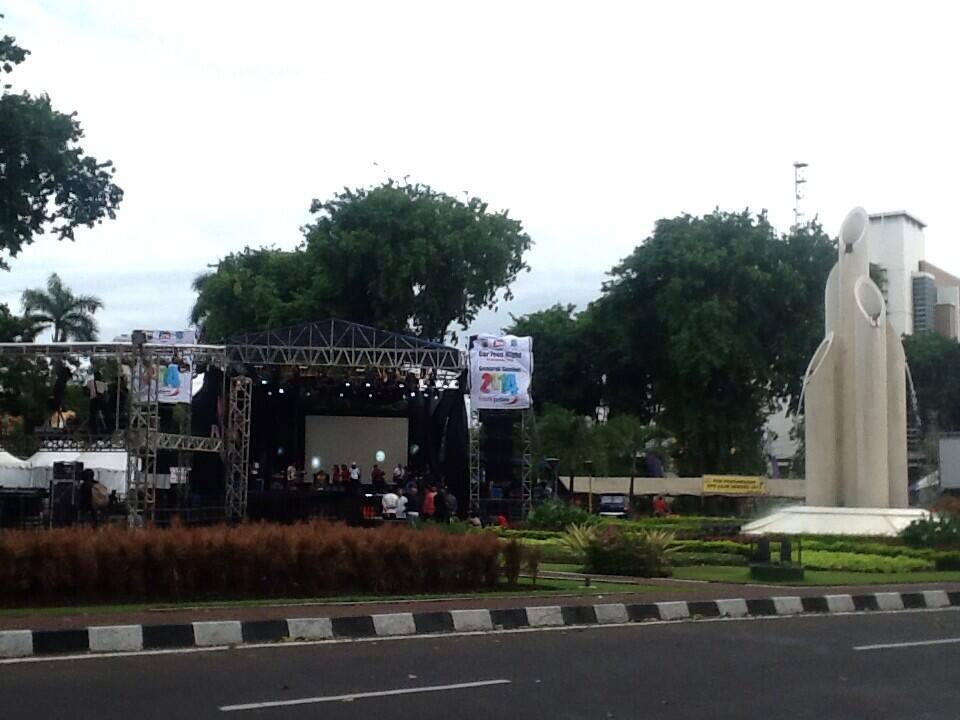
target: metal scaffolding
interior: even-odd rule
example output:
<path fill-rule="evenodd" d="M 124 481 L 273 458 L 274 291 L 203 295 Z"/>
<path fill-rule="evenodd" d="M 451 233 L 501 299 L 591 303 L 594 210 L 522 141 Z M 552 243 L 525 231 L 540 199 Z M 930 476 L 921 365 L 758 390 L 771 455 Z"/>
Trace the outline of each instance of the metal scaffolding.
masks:
<path fill-rule="evenodd" d="M 522 410 L 520 415 L 521 421 L 521 515 L 523 520 L 527 520 L 532 508 L 533 473 L 532 462 L 532 454 L 533 434 L 535 427 L 535 419 L 532 409 Z"/>
<path fill-rule="evenodd" d="M 340 320 L 329 319 L 273 330 L 246 334 L 232 338 L 226 348 L 227 362 L 256 366 L 277 365 L 309 367 L 424 369 L 436 372 L 438 379 L 456 379 L 466 366 L 462 351 L 441 344 L 402 334 L 389 332 Z"/>
<path fill-rule="evenodd" d="M 470 425 L 468 429 L 469 437 L 469 505 L 470 511 L 479 513 L 480 505 L 481 471 L 480 438 L 481 427 L 479 411 L 472 409 L 470 415 Z"/>
<path fill-rule="evenodd" d="M 225 494 L 225 511 L 228 520 L 244 518 L 246 514 L 248 484 L 252 395 L 252 379 L 244 376 L 234 376 L 230 382 L 229 415 L 227 427 Z"/>
<path fill-rule="evenodd" d="M 144 520 L 155 520 L 157 450 L 157 437 L 159 433 L 159 386 L 151 380 L 154 370 L 153 359 L 142 350 L 137 353 L 134 365 L 130 393 L 130 413 L 127 437 L 128 463 L 128 474 L 127 505 L 129 513 Z M 146 377 L 147 383 L 142 382 Z"/>
<path fill-rule="evenodd" d="M 189 452 L 224 452 L 224 443 L 221 437 L 201 437 L 184 434 L 160 432 L 159 387 L 152 377 L 159 362 L 177 357 L 191 356 L 195 362 L 225 368 L 225 350 L 224 346 L 188 344 L 174 345 L 152 343 L 112 342 L 69 342 L 40 344 L 24 343 L 0 343 L 0 357 L 30 360 L 46 359 L 57 361 L 68 359 L 112 360 L 130 369 L 129 417 L 126 429 L 119 426 L 119 405 L 115 433 L 107 434 L 51 430 L 38 434 L 40 448 L 45 450 L 96 451 L 107 450 L 127 452 L 127 503 L 130 514 L 142 520 L 155 520 L 158 450 L 176 451 L 181 454 Z"/>

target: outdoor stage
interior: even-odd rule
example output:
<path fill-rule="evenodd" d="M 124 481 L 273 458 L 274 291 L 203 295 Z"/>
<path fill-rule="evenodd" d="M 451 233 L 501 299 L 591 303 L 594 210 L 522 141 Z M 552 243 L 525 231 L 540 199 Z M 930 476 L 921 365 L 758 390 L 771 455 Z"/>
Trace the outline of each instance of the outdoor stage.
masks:
<path fill-rule="evenodd" d="M 40 450 L 83 451 L 110 449 L 127 453 L 126 510 L 142 520 L 164 522 L 172 514 L 209 518 L 211 509 L 222 508 L 221 519 L 234 520 L 246 517 L 251 489 L 263 503 L 256 515 L 261 516 L 268 506 L 310 504 L 299 492 L 316 471 L 356 461 L 368 479 L 379 452 L 388 479 L 395 464 L 407 465 L 412 473 L 446 483 L 458 497 L 468 497 L 469 447 L 466 411 L 463 398 L 466 363 L 461 350 L 418 338 L 333 319 L 237 336 L 223 346 L 146 342 L 143 336 L 124 343 L 0 344 L 0 358 L 55 367 L 113 364 L 120 387 L 112 391 L 117 405 L 110 426 L 97 433 L 66 428 L 36 436 Z M 163 404 L 154 376 L 170 364 L 187 362 L 204 383 L 189 403 Z M 183 466 L 190 469 L 172 501 L 162 479 Z M 278 492 L 295 494 L 281 501 L 270 496 Z M 287 475 L 292 465 L 297 476 L 291 485 Z M 124 392 L 124 375 L 130 378 Z"/>

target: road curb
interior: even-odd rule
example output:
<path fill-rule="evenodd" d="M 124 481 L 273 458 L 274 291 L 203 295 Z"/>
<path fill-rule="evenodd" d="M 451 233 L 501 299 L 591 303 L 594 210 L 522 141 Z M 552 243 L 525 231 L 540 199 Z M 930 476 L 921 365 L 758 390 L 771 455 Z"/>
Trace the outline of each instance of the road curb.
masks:
<path fill-rule="evenodd" d="M 631 604 L 612 603 L 559 606 L 536 606 L 506 609 L 480 609 L 378 614 L 328 618 L 293 618 L 285 620 L 227 621 L 148 625 L 96 626 L 81 629 L 0 631 L 0 658 L 7 659 L 80 653 L 132 652 L 181 648 L 198 648 L 294 641 L 382 638 L 462 632 L 483 632 L 524 628 L 575 627 L 654 621 L 683 621 L 719 618 L 814 615 L 960 607 L 960 592 L 928 590 L 920 592 L 891 592 L 810 596 L 778 596 L 767 598 L 702 600 Z"/>

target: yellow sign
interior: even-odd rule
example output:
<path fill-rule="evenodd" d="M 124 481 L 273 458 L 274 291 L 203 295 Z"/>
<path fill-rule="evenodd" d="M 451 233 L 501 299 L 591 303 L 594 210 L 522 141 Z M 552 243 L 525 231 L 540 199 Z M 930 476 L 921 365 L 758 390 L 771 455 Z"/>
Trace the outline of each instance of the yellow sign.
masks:
<path fill-rule="evenodd" d="M 703 494 L 735 495 L 759 495 L 764 493 L 765 489 L 764 478 L 759 476 L 717 475 L 703 475 Z"/>

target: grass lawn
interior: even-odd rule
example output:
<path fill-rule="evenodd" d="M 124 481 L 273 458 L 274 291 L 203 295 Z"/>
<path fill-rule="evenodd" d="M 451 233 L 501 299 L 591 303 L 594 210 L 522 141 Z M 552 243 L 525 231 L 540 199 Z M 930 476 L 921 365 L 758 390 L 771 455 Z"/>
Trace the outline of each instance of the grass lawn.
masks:
<path fill-rule="evenodd" d="M 960 571 L 926 571 L 891 573 L 884 573 L 806 570 L 804 581 L 790 581 L 782 583 L 765 582 L 761 584 L 804 585 L 813 586 L 887 584 L 931 582 L 960 582 Z M 749 568 L 730 566 L 692 566 L 674 568 L 672 576 L 678 579 L 702 580 L 714 582 L 737 583 L 753 583 L 749 575 Z"/>
<path fill-rule="evenodd" d="M 411 595 L 370 595 L 334 596 L 311 598 L 279 598 L 197 602 L 120 604 L 9 608 L 0 608 L 0 617 L 22 617 L 38 615 L 73 615 L 77 614 L 177 610 L 193 608 L 235 608 L 255 606 L 319 604 L 324 603 L 372 603 L 390 601 L 434 600 L 452 598 L 523 597 L 537 594 L 552 595 L 595 595 L 651 591 L 652 586 L 592 580 L 590 587 L 585 587 L 582 581 L 569 579 L 540 579 L 535 586 L 529 577 L 521 577 L 515 589 L 503 584 L 500 589 L 471 593 L 450 593 Z M 162 614 L 158 613 L 158 621 L 162 621 Z"/>

